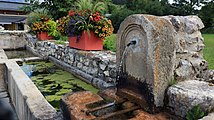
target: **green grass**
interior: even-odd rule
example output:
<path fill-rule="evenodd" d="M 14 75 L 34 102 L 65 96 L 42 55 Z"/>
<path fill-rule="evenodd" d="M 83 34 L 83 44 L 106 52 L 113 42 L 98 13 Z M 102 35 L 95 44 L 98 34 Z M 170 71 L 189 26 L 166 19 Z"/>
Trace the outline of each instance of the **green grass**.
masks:
<path fill-rule="evenodd" d="M 204 52 L 203 50 L 205 60 L 207 60 L 208 61 L 209 69 L 214 69 L 214 34 L 203 34 L 205 46 Z"/>

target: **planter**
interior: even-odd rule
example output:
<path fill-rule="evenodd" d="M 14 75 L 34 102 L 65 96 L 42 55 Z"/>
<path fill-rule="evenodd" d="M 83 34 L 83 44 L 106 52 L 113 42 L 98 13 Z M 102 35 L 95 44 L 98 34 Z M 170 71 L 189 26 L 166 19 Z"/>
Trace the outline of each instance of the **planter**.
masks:
<path fill-rule="evenodd" d="M 69 42 L 69 46 L 73 48 L 75 48 L 83 50 L 103 50 L 103 40 L 102 40 L 95 35 L 93 31 L 92 32 L 91 30 L 89 35 L 87 31 L 83 31 L 82 34 L 81 38 L 77 41 L 77 37 L 70 37 L 68 38 Z"/>
<path fill-rule="evenodd" d="M 49 40 L 53 38 L 52 36 L 48 36 L 48 33 L 46 32 L 40 32 L 37 34 L 37 38 L 40 40 Z"/>

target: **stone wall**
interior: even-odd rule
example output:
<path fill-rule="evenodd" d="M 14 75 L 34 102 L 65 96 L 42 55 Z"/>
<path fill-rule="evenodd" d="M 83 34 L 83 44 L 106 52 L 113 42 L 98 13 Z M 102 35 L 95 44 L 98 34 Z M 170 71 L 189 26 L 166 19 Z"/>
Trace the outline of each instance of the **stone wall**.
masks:
<path fill-rule="evenodd" d="M 57 63 L 61 65 L 64 65 L 64 70 L 67 65 L 68 67 L 66 68 L 72 69 L 71 71 L 75 74 L 80 76 L 84 78 L 88 82 L 99 88 L 103 88 L 111 86 L 114 86 L 116 83 L 116 57 L 115 53 L 108 51 L 84 51 L 73 49 L 67 46 L 54 44 L 54 42 L 42 41 L 38 41 L 33 44 L 30 41 L 28 45 L 29 47 L 28 49 L 44 57 L 45 56 L 49 56 L 53 62 Z"/>
<path fill-rule="evenodd" d="M 169 87 L 167 91 L 167 108 L 171 110 L 174 114 L 183 117 L 185 117 L 188 111 L 192 109 L 193 107 L 198 105 L 204 111 L 208 112 L 213 112 L 214 106 L 214 99 L 213 92 L 214 90 L 213 83 L 205 82 L 206 81 L 213 81 L 214 79 L 213 74 L 213 70 L 208 70 L 208 65 L 207 61 L 203 58 L 204 40 L 202 36 L 200 31 L 204 26 L 200 18 L 196 16 L 169 16 L 163 17 L 170 21 L 174 28 L 176 57 L 175 65 L 174 76 L 178 83 Z"/>
<path fill-rule="evenodd" d="M 205 74 L 208 70 L 208 66 L 207 62 L 203 57 L 203 50 L 205 45 L 204 44 L 204 40 L 202 36 L 200 31 L 204 26 L 204 25 L 201 20 L 198 16 L 166 16 L 165 19 L 168 19 L 174 28 L 174 32 L 176 56 L 175 67 L 174 75 L 176 80 L 178 81 L 189 80 L 193 79 L 200 78 L 200 79 L 206 77 Z"/>
<path fill-rule="evenodd" d="M 27 42 L 24 35 L 26 34 L 23 32 L 5 32 L 1 31 L 0 34 L 0 49 L 14 49 L 21 48 L 26 47 L 24 46 L 28 43 Z"/>

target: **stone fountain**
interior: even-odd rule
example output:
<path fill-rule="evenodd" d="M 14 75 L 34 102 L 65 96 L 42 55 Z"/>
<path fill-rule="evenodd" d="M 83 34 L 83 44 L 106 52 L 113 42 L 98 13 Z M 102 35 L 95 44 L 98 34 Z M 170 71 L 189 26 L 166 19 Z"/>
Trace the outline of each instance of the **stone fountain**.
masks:
<path fill-rule="evenodd" d="M 211 94 L 214 90 L 214 86 L 209 86 L 210 83 L 206 82 L 208 71 L 207 63 L 203 58 L 202 50 L 204 46 L 202 37 L 200 31 L 204 26 L 200 19 L 196 16 L 164 16 L 160 17 L 151 15 L 137 14 L 128 17 L 122 22 L 117 35 L 117 76 L 117 82 L 116 89 L 109 89 L 102 91 L 98 95 L 88 92 L 69 93 L 62 98 L 61 107 L 65 119 L 91 119 L 95 120 L 106 119 L 110 120 L 116 118 L 118 119 L 125 115 L 127 119 L 135 120 L 139 119 L 150 120 L 155 120 L 180 119 L 184 118 L 188 110 L 190 110 L 194 105 L 198 104 L 205 107 L 203 109 L 210 112 L 214 107 L 214 98 Z M 196 90 L 196 92 L 200 91 L 204 93 L 201 97 L 204 98 L 209 98 L 209 102 L 204 99 L 198 98 L 194 91 L 198 87 L 196 87 L 200 82 L 200 90 Z M 178 84 L 170 86 L 170 82 L 177 80 Z M 184 83 L 192 83 L 189 85 L 196 85 L 193 87 L 189 87 Z M 187 100 L 192 100 L 197 98 L 199 101 L 192 102 Z M 104 111 L 105 114 L 98 111 Z M 120 117 L 115 117 L 119 115 Z"/>

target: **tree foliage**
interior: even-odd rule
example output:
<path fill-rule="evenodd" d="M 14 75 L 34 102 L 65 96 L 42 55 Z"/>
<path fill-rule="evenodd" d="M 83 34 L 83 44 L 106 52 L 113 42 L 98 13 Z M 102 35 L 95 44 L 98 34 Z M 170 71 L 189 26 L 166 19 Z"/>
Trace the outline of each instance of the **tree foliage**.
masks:
<path fill-rule="evenodd" d="M 69 10 L 74 7 L 74 3 L 79 0 L 44 0 L 44 1 L 40 3 L 39 0 L 27 0 L 25 1 L 30 2 L 31 5 L 29 6 L 25 6 L 23 9 L 28 12 L 34 11 L 34 10 L 43 8 L 44 9 L 48 10 L 49 14 L 55 19 L 57 19 L 67 15 Z"/>
<path fill-rule="evenodd" d="M 103 14 L 107 12 L 107 5 L 103 2 L 98 1 L 86 0 L 80 0 L 76 2 L 75 3 L 75 7 L 79 10 L 91 10 L 93 13 L 97 11 Z"/>
<path fill-rule="evenodd" d="M 199 13 L 199 16 L 202 20 L 206 28 L 213 27 L 214 27 L 214 1 L 207 3 L 206 5 L 202 7 Z"/>

